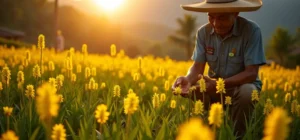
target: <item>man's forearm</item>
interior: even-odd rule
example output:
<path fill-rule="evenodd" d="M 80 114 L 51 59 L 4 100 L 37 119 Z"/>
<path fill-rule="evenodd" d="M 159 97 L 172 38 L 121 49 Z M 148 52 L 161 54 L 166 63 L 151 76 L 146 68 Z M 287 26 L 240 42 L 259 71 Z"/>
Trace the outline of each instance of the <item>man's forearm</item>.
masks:
<path fill-rule="evenodd" d="M 202 71 L 193 66 L 191 67 L 190 68 L 186 76 L 189 81 L 191 84 L 192 85 L 193 85 L 199 80 L 198 76 L 199 74 L 203 74 L 203 69 Z"/>

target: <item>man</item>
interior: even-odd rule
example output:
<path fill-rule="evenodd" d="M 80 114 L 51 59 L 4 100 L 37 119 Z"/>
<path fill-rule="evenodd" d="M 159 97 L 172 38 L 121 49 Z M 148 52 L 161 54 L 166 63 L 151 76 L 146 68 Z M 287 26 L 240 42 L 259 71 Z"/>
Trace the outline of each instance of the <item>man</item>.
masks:
<path fill-rule="evenodd" d="M 231 114 L 232 119 L 235 123 L 235 132 L 238 136 L 242 136 L 245 132 L 245 117 L 250 118 L 253 108 L 253 104 L 251 100 L 251 94 L 254 89 L 260 91 L 262 84 L 258 77 L 259 66 L 260 66 L 266 63 L 262 41 L 261 32 L 259 26 L 255 23 L 239 16 L 239 12 L 255 11 L 262 6 L 262 2 L 259 0 L 207 0 L 204 2 L 181 6 L 185 10 L 208 13 L 208 18 L 209 22 L 201 27 L 198 31 L 196 37 L 196 43 L 192 59 L 194 62 L 190 68 L 186 76 L 178 77 L 173 85 L 173 89 L 178 86 L 181 86 L 182 90 L 182 96 L 186 97 L 186 96 L 191 85 L 195 85 L 196 83 L 203 74 L 206 62 L 209 66 L 208 77 L 204 76 L 207 88 L 205 95 L 206 99 L 204 104 L 220 102 L 220 95 L 216 93 L 216 78 L 223 78 L 225 82 L 226 92 L 225 96 L 231 96 L 232 99 Z M 202 99 L 199 89 L 196 93 L 197 98 Z"/>

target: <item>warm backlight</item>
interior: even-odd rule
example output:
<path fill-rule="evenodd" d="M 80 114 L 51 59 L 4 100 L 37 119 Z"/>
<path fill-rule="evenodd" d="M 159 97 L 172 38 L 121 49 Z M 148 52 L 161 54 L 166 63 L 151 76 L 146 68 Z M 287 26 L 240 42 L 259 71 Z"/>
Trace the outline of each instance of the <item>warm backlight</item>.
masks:
<path fill-rule="evenodd" d="M 113 11 L 119 7 L 121 6 L 124 1 L 125 0 L 94 0 L 94 2 L 106 11 Z"/>

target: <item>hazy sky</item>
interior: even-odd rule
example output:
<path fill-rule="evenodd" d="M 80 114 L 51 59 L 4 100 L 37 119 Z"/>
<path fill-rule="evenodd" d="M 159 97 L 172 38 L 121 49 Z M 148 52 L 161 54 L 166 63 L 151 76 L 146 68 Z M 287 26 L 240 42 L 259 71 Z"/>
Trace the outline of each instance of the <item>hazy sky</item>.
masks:
<path fill-rule="evenodd" d="M 167 26 L 173 27 L 177 26 L 175 21 L 177 17 L 182 17 L 185 12 L 190 14 L 197 15 L 198 19 L 203 19 L 201 20 L 207 21 L 206 14 L 202 13 L 187 12 L 180 8 L 180 4 L 185 4 L 195 2 L 198 0 L 125 0 L 124 4 L 116 11 L 114 17 L 119 19 L 121 22 L 131 23 L 148 22 L 169 25 Z M 105 14 L 105 12 L 100 10 L 102 9 L 94 3 L 93 0 L 83 0 L 79 1 L 73 0 L 60 0 L 60 4 L 64 5 L 65 4 L 74 6 L 88 13 Z"/>

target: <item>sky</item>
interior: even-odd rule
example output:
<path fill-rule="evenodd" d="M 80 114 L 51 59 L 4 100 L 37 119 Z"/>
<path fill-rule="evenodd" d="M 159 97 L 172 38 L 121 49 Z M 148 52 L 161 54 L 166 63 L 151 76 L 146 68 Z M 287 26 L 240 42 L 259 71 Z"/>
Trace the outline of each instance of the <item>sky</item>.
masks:
<path fill-rule="evenodd" d="M 163 24 L 173 28 L 177 27 L 175 20 L 180 17 L 181 17 L 186 13 L 192 14 L 203 20 L 207 21 L 206 14 L 202 13 L 187 12 L 180 8 L 180 4 L 186 4 L 190 3 L 197 2 L 197 0 L 125 0 L 123 4 L 113 13 L 108 13 L 100 10 L 102 9 L 94 3 L 93 0 L 59 0 L 60 5 L 71 5 L 83 11 L 88 13 L 99 14 L 99 15 L 104 14 L 110 14 L 110 16 L 123 22 L 131 24 L 131 23 L 148 22 L 159 24 Z"/>

